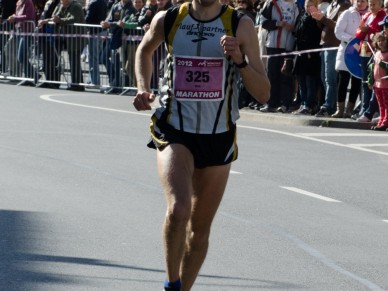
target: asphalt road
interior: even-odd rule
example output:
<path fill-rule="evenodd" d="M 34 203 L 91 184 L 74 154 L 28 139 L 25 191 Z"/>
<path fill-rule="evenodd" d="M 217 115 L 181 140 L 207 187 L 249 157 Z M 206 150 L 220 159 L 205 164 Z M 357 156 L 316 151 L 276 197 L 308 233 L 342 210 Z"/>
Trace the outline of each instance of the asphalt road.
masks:
<path fill-rule="evenodd" d="M 0 291 L 35 290 L 39 291 L 132 290 L 160 290 L 164 277 L 161 241 L 161 228 L 165 207 L 164 198 L 156 172 L 154 151 L 146 148 L 150 112 L 136 113 L 131 104 L 131 97 L 31 88 L 0 84 Z M 262 123 L 244 113 L 238 127 L 239 160 L 234 163 L 223 202 L 214 223 L 208 257 L 193 290 L 388 290 L 388 134 L 362 130 Z"/>

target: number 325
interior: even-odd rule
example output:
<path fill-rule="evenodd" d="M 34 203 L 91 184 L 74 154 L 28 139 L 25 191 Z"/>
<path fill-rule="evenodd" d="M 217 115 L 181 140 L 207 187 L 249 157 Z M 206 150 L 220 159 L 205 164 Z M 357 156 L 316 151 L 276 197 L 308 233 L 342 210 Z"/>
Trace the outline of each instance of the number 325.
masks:
<path fill-rule="evenodd" d="M 209 82 L 209 72 L 205 71 L 187 71 L 186 74 L 186 81 L 188 82 L 207 83 Z"/>

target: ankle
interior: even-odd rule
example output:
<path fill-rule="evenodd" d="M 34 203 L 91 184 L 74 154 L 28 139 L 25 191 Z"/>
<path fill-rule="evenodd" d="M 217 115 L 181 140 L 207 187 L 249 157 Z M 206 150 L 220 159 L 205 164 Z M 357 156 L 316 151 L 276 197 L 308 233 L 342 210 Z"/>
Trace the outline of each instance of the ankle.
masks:
<path fill-rule="evenodd" d="M 181 289 L 181 282 L 179 278 L 177 281 L 173 282 L 171 282 L 166 279 L 164 282 L 164 286 L 165 290 L 169 290 L 180 291 Z M 166 288 L 170 288 L 171 289 L 166 289 Z"/>

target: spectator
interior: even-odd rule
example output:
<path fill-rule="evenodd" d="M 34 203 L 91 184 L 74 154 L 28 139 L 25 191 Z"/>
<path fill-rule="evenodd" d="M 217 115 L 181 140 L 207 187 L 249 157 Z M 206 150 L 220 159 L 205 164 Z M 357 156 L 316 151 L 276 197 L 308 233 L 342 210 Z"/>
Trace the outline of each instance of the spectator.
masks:
<path fill-rule="evenodd" d="M 252 97 L 246 89 L 243 83 L 242 84 L 242 79 L 240 76 L 239 85 L 240 90 L 239 99 L 239 108 L 242 108 L 250 105 L 251 103 L 251 107 L 259 107 L 261 104 L 258 103 L 255 98 Z M 256 19 L 257 12 L 252 1 L 253 0 L 237 0 L 236 8 L 235 9 L 242 14 L 249 16 L 252 20 L 255 23 Z"/>
<path fill-rule="evenodd" d="M 120 24 L 130 18 L 131 15 L 136 13 L 136 10 L 133 6 L 131 0 L 121 0 L 113 5 L 110 11 L 106 20 L 101 22 L 101 27 L 105 29 L 109 29 L 111 34 L 111 39 L 106 45 L 103 52 L 103 63 L 105 64 L 107 71 L 111 88 L 106 91 L 106 93 L 116 93 L 120 92 L 120 87 L 122 87 L 121 62 L 120 57 L 120 53 L 118 49 L 122 46 L 123 36 L 123 29 Z M 122 58 L 125 65 L 125 56 L 123 54 Z"/>
<path fill-rule="evenodd" d="M 321 56 L 322 63 L 321 72 L 321 76 L 324 87 L 325 95 L 324 102 L 315 116 L 320 117 L 327 117 L 334 113 L 337 100 L 337 79 L 338 75 L 335 66 L 337 51 L 337 49 L 332 49 L 339 46 L 340 42 L 336 37 L 334 33 L 334 29 L 338 18 L 342 12 L 348 9 L 352 5 L 346 0 L 333 0 L 328 7 L 325 14 L 318 10 L 311 13 L 312 17 L 320 22 L 323 27 L 321 38 L 323 45 L 322 47 L 329 50 L 324 50 Z"/>
<path fill-rule="evenodd" d="M 168 9 L 173 6 L 171 0 L 157 0 L 158 6 L 156 13 L 160 11 L 164 11 Z M 140 19 L 140 16 L 139 17 Z"/>
<path fill-rule="evenodd" d="M 250 17 L 255 24 L 257 13 L 257 12 L 252 1 L 253 0 L 237 0 L 237 4 L 235 9 L 241 13 Z"/>
<path fill-rule="evenodd" d="M 372 39 L 373 35 L 380 31 L 381 27 L 379 23 L 383 20 L 386 14 L 382 8 L 383 4 L 382 0 L 369 0 L 369 12 L 363 16 L 356 33 L 356 37 L 360 40 L 360 51 L 362 74 L 362 95 L 360 112 L 352 116 L 352 118 L 360 122 L 371 122 L 373 117 L 377 110 L 377 102 L 372 90 L 368 86 L 367 82 L 368 70 L 368 63 L 370 62 L 372 55 Z"/>
<path fill-rule="evenodd" d="M 107 33 L 100 27 L 89 27 L 89 34 L 90 36 L 88 45 L 89 61 L 89 78 L 88 82 L 91 87 L 100 85 L 100 71 L 99 67 L 100 63 L 100 56 L 103 50 L 103 37 Z M 107 5 L 105 0 L 90 0 L 87 4 L 85 12 L 85 23 L 93 25 L 100 25 L 101 21 L 105 20 L 107 13 Z"/>
<path fill-rule="evenodd" d="M 345 64 L 345 51 L 347 43 L 353 39 L 362 17 L 368 10 L 368 4 L 367 0 L 358 0 L 354 2 L 354 6 L 343 12 L 339 18 L 335 27 L 335 35 L 341 42 L 338 50 L 335 67 L 339 74 L 338 85 L 338 90 L 337 111 L 331 116 L 337 118 L 350 118 L 352 114 L 356 101 L 361 89 L 361 79 L 351 75 Z M 351 85 L 348 102 L 345 109 L 345 104 L 349 82 L 351 79 Z"/>
<path fill-rule="evenodd" d="M 320 72 L 320 63 L 321 61 L 319 52 L 312 52 L 308 53 L 299 54 L 296 59 L 294 73 L 297 77 L 300 100 L 300 108 L 292 113 L 295 114 L 311 115 L 313 106 L 315 105 L 317 97 L 317 91 Z M 305 3 L 305 13 L 299 17 L 295 27 L 296 45 L 296 50 L 298 51 L 316 49 L 320 47 L 320 41 L 322 29 L 321 28 L 316 20 L 312 18 L 311 13 L 317 10 L 318 4 L 318 0 L 307 0 Z"/>
<path fill-rule="evenodd" d="M 4 23 L 5 19 L 6 20 L 15 12 L 16 8 L 16 1 L 14 0 L 1 0 L 0 3 L 0 30 L 5 32 L 10 31 L 11 27 L 8 23 Z M 5 47 L 9 39 L 9 37 L 7 34 L 3 34 L 0 38 L 0 42 L 1 66 L 0 72 L 4 73 L 3 74 L 7 72 L 8 68 L 8 64 L 6 56 L 6 48 L 8 47 Z"/>
<path fill-rule="evenodd" d="M 137 34 L 136 30 L 139 26 L 138 20 L 140 15 L 140 13 L 145 4 L 143 0 L 132 0 L 133 7 L 135 8 L 136 12 L 130 15 L 128 19 L 124 22 L 125 21 L 119 21 L 119 26 L 125 30 L 129 30 L 127 34 Z M 125 70 L 130 81 L 133 82 L 134 80 L 133 75 L 134 77 L 134 67 L 135 53 L 140 41 L 136 39 L 131 39 L 127 44 L 127 61 L 125 65 Z"/>
<path fill-rule="evenodd" d="M 55 9 L 59 4 L 61 0 L 48 0 L 42 13 L 41 18 L 38 22 L 38 28 L 46 34 L 44 36 L 39 38 L 39 42 L 41 49 L 43 57 L 43 70 L 48 81 L 55 81 L 59 82 L 60 78 L 60 65 L 58 38 L 50 35 L 54 33 L 54 26 L 48 22 L 51 21 Z M 40 87 L 55 88 L 59 88 L 59 83 L 47 83 L 39 84 Z"/>
<path fill-rule="evenodd" d="M 57 6 L 53 13 L 53 20 L 56 24 L 58 33 L 70 34 L 74 36 L 65 38 L 64 44 L 69 56 L 71 77 L 71 84 L 67 90 L 79 91 L 83 91 L 86 89 L 81 84 L 83 81 L 81 66 L 81 53 L 86 44 L 86 39 L 82 37 L 74 37 L 76 35 L 81 35 L 85 33 L 83 27 L 74 26 L 75 23 L 85 23 L 84 13 L 80 4 L 75 0 L 61 0 L 61 5 Z"/>
<path fill-rule="evenodd" d="M 263 28 L 267 30 L 268 34 L 266 44 L 266 50 L 269 57 L 267 64 L 267 71 L 268 77 L 271 83 L 271 89 L 269 102 L 260 109 L 261 112 L 287 112 L 290 106 L 294 93 L 294 81 L 292 76 L 280 73 L 285 60 L 285 56 L 279 56 L 271 57 L 271 55 L 276 55 L 294 50 L 295 44 L 295 39 L 292 34 L 296 20 L 300 12 L 297 4 L 292 0 L 275 0 L 266 2 L 261 12 L 261 17 L 260 21 Z"/>
<path fill-rule="evenodd" d="M 8 23 L 16 23 L 15 25 L 17 44 L 17 60 L 22 66 L 25 78 L 34 79 L 34 81 L 37 81 L 37 77 L 35 74 L 35 70 L 29 60 L 29 50 L 32 44 L 32 37 L 29 33 L 33 32 L 35 28 L 35 9 L 32 0 L 18 0 L 16 4 L 16 8 L 15 13 L 8 18 Z M 30 85 L 34 86 L 34 82 L 29 81 L 22 83 L 25 85 Z"/>
<path fill-rule="evenodd" d="M 139 16 L 139 26 L 145 28 L 143 29 L 148 30 L 150 24 L 152 19 L 156 13 L 158 9 L 158 4 L 157 0 L 147 0 L 146 4 L 142 9 Z"/>
<path fill-rule="evenodd" d="M 384 32 L 380 32 L 375 35 L 374 40 L 374 47 L 378 48 L 374 56 L 374 66 L 372 74 L 373 78 L 368 78 L 368 85 L 373 86 L 378 103 L 380 114 L 380 119 L 377 125 L 372 127 L 373 130 L 380 131 L 386 131 L 388 128 L 388 67 L 388 39 Z M 384 22 L 384 26 L 388 25 L 388 18 L 387 15 Z"/>

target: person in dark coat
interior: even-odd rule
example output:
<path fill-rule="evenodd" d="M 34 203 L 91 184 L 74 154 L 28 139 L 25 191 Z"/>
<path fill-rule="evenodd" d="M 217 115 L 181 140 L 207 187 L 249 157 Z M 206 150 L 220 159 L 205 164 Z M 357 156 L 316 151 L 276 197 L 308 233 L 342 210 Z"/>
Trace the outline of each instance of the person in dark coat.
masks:
<path fill-rule="evenodd" d="M 48 0 L 42 13 L 41 18 L 38 22 L 38 28 L 47 35 L 39 38 L 39 43 L 43 56 L 43 70 L 47 81 L 57 81 L 57 83 L 46 82 L 38 85 L 40 87 L 55 88 L 59 88 L 60 74 L 59 52 L 58 41 L 59 39 L 53 36 L 50 36 L 50 34 L 54 34 L 55 30 L 54 25 L 48 23 L 51 19 L 55 9 L 59 4 L 61 0 Z"/>
<path fill-rule="evenodd" d="M 16 8 L 16 2 L 18 1 L 12 0 L 0 0 L 0 30 L 3 31 L 9 31 L 11 26 L 7 23 L 3 24 L 4 21 L 6 20 L 15 12 Z M 5 54 L 3 49 L 9 38 L 9 36 L 7 35 L 2 35 L 0 38 L 0 45 L 1 63 L 1 67 L 0 71 L 4 74 L 7 70 L 5 55 L 7 54 Z"/>
<path fill-rule="evenodd" d="M 295 64 L 294 73 L 296 75 L 301 102 L 300 108 L 292 113 L 295 114 L 301 114 L 312 115 L 312 108 L 315 104 L 317 92 L 317 88 L 320 75 L 321 65 L 321 61 L 319 52 L 311 52 L 309 53 L 303 53 L 297 56 Z M 300 16 L 296 24 L 295 31 L 294 31 L 296 39 L 296 50 L 298 51 L 316 49 L 320 47 L 320 39 L 322 30 L 317 21 L 311 17 L 311 11 L 318 8 L 318 0 L 307 0 L 305 3 L 305 13 Z"/>
<path fill-rule="evenodd" d="M 85 23 L 84 12 L 82 6 L 75 0 L 61 0 L 61 5 L 56 7 L 53 13 L 53 20 L 56 24 L 57 32 L 60 33 L 75 35 L 81 35 L 85 34 L 84 27 L 74 26 L 73 23 Z M 75 91 L 83 91 L 86 89 L 80 84 L 84 82 L 81 67 L 81 60 L 80 62 L 81 53 L 87 42 L 86 38 L 80 37 L 67 37 L 64 42 L 68 53 L 70 62 L 71 79 L 72 85 L 67 89 Z"/>

